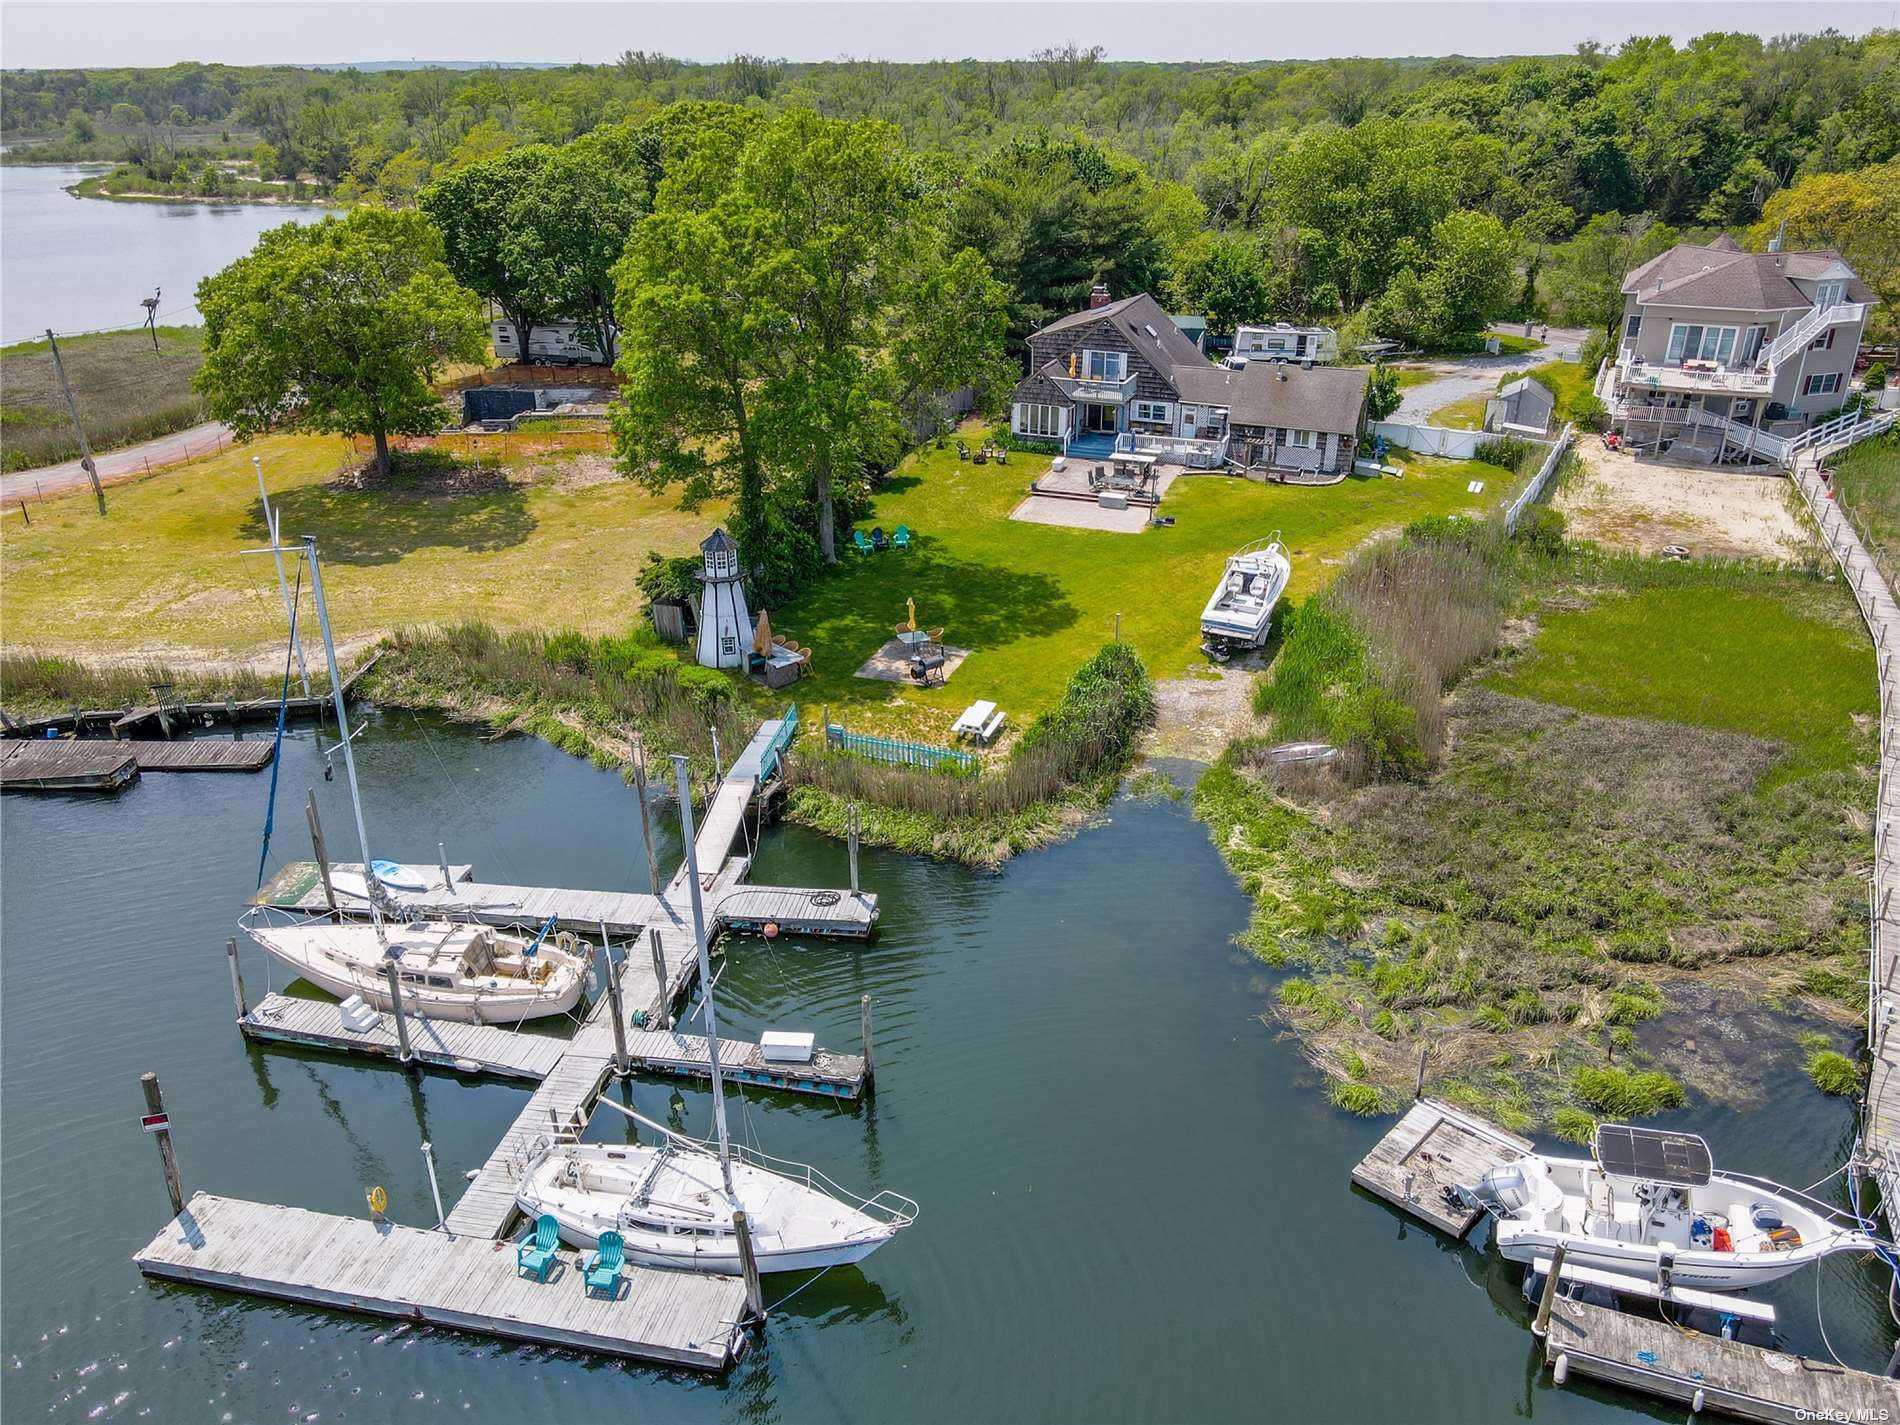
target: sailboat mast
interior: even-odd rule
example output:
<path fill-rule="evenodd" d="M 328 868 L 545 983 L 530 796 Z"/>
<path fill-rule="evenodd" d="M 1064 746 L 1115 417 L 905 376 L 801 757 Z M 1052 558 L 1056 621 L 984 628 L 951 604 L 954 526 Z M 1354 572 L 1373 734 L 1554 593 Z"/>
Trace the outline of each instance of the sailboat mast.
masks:
<path fill-rule="evenodd" d="M 347 780 L 372 919 L 380 942 L 384 937 L 383 922 L 376 891 L 375 873 L 372 868 L 353 758 L 350 723 L 325 601 L 315 536 L 304 535 L 302 541 L 310 569 L 314 604 L 318 616 L 331 685 L 331 693 L 338 724 Z"/>
<path fill-rule="evenodd" d="M 699 974 L 704 993 L 704 1016 L 712 1079 L 714 1111 L 722 1175 L 727 1198 L 736 1205 L 733 1183 L 713 989 L 696 852 L 687 756 L 675 754 L 672 759 L 674 763 Z"/>

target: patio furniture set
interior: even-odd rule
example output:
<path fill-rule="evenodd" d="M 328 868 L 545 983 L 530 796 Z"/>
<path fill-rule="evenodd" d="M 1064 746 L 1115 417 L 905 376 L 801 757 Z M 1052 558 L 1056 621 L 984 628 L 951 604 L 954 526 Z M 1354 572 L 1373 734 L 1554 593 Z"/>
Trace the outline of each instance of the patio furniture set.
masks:
<path fill-rule="evenodd" d="M 888 549 L 908 550 L 911 546 L 912 536 L 906 524 L 900 524 L 892 535 L 887 536 L 881 526 L 875 527 L 868 536 L 861 530 L 853 530 L 853 546 L 861 556 L 883 552 Z"/>
<path fill-rule="evenodd" d="M 991 462 L 1007 465 L 1007 447 L 988 440 L 973 453 L 967 444 L 959 438 L 957 445 L 960 460 L 980 464 Z"/>
<path fill-rule="evenodd" d="M 625 1242 L 617 1232 L 605 1231 L 600 1234 L 598 1248 L 580 1261 L 584 1294 L 591 1296 L 599 1292 L 617 1300 L 619 1294 Z M 556 1260 L 559 1245 L 558 1224 L 552 1215 L 538 1216 L 532 1233 L 517 1242 L 517 1271 L 545 1284 Z"/>

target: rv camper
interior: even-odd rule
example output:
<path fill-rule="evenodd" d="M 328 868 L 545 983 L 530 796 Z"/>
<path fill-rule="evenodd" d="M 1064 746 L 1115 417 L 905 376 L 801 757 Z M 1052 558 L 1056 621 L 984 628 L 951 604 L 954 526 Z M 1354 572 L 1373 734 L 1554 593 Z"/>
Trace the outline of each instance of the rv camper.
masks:
<path fill-rule="evenodd" d="M 593 342 L 581 334 L 575 321 L 563 320 L 532 327 L 528 358 L 534 362 L 566 366 L 607 364 L 607 357 Z M 518 360 L 522 357 L 514 324 L 506 320 L 496 320 L 491 325 L 491 337 L 497 357 L 505 362 Z"/>

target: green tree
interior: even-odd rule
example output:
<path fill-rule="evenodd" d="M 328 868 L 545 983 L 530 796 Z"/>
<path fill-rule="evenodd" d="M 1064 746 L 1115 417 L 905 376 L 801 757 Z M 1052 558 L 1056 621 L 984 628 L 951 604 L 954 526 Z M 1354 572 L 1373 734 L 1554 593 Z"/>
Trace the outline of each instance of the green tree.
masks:
<path fill-rule="evenodd" d="M 1267 259 L 1258 240 L 1246 232 L 1230 229 L 1198 233 L 1177 250 L 1168 294 L 1177 311 L 1201 313 L 1215 332 L 1229 333 L 1242 324 L 1264 321 L 1273 315 L 1275 294 L 1269 281 Z"/>
<path fill-rule="evenodd" d="M 1499 219 L 1487 213 L 1459 210 L 1440 220 L 1432 229 L 1430 274 L 1427 280 L 1439 341 L 1447 344 L 1480 331 L 1503 313 L 1511 298 L 1515 244 Z"/>
<path fill-rule="evenodd" d="M 75 107 L 68 111 L 66 122 L 67 137 L 76 144 L 89 144 L 95 141 L 97 134 L 91 116 L 82 108 Z"/>
<path fill-rule="evenodd" d="M 1763 208 L 1761 223 L 1752 232 L 1751 241 L 1762 249 L 1786 222 L 1785 247 L 1832 247 L 1876 293 L 1875 319 L 1886 332 L 1893 329 L 1900 300 L 1900 158 L 1886 163 L 1846 173 L 1816 175 L 1773 195 Z"/>
<path fill-rule="evenodd" d="M 1369 374 L 1366 408 L 1367 422 L 1385 421 L 1398 407 L 1402 400 L 1399 384 L 1398 372 L 1383 362 L 1377 362 Z"/>
<path fill-rule="evenodd" d="M 614 268 L 624 254 L 630 233 L 649 207 L 649 192 L 629 133 L 622 130 L 599 130 L 559 149 L 528 174 L 507 206 L 507 227 L 517 232 L 537 232 L 536 248 L 546 266 L 547 295 L 555 310 L 576 320 L 580 332 L 603 352 L 609 364 L 617 358 L 618 330 L 614 320 L 615 288 Z M 549 213 L 560 219 L 550 226 L 541 220 Z"/>
<path fill-rule="evenodd" d="M 312 225 L 287 224 L 262 234 L 252 253 L 198 284 L 197 303 L 205 319 L 204 364 L 193 380 L 213 415 L 245 438 L 276 428 L 371 436 L 375 443 L 375 469 L 388 472 L 390 434 L 425 434 L 439 427 L 443 406 L 430 381 L 445 362 L 477 360 L 482 348 L 482 326 L 476 297 L 458 285 L 444 263 L 441 236 L 419 213 L 362 208 Z"/>
<path fill-rule="evenodd" d="M 266 141 L 260 139 L 250 150 L 250 157 L 260 179 L 267 179 L 279 176 L 281 162 L 278 149 Z"/>
<path fill-rule="evenodd" d="M 556 254 L 571 216 L 563 208 L 517 201 L 555 158 L 555 149 L 531 144 L 458 169 L 421 190 L 416 201 L 441 232 L 447 265 L 458 281 L 480 296 L 495 302 L 516 330 L 520 363 L 528 364 L 532 327 L 544 324 L 560 310 L 562 295 Z"/>
<path fill-rule="evenodd" d="M 651 214 L 636 226 L 617 272 L 624 384 L 613 414 L 616 448 L 625 471 L 655 489 L 677 484 L 689 503 L 719 494 L 736 494 L 735 532 L 769 599 L 794 589 L 812 557 L 835 559 L 835 506 L 840 490 L 858 492 L 868 464 L 888 462 L 901 450 L 904 414 L 936 389 L 991 379 L 998 368 L 1007 296 L 975 253 L 945 247 L 942 203 L 920 184 L 893 128 L 873 121 L 846 123 L 795 110 L 744 135 L 725 125 L 708 126 L 669 159 Z"/>
<path fill-rule="evenodd" d="M 1621 287 L 1627 273 L 1674 244 L 1679 236 L 1674 229 L 1642 217 L 1626 218 L 1610 213 L 1592 218 L 1576 236 L 1552 251 L 1545 288 L 1563 319 L 1611 334 L 1622 320 L 1625 302 Z"/>

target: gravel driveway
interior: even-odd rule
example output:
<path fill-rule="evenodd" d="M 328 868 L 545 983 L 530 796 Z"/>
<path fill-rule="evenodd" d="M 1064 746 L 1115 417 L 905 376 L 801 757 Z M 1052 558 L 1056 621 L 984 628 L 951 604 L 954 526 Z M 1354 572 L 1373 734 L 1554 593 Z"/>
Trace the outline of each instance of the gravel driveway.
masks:
<path fill-rule="evenodd" d="M 1589 330 L 1549 328 L 1544 346 L 1533 352 L 1516 356 L 1474 356 L 1405 364 L 1407 369 L 1428 369 L 1438 374 L 1436 378 L 1403 391 L 1401 405 L 1388 420 L 1401 423 L 1424 424 L 1431 413 L 1454 401 L 1494 390 L 1505 373 L 1520 372 L 1557 360 L 1576 358 Z"/>

